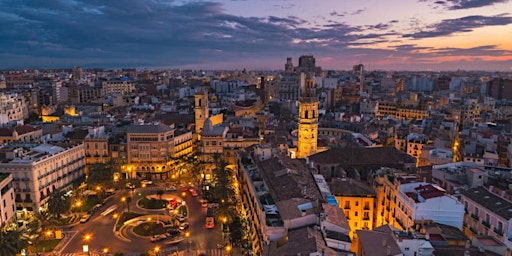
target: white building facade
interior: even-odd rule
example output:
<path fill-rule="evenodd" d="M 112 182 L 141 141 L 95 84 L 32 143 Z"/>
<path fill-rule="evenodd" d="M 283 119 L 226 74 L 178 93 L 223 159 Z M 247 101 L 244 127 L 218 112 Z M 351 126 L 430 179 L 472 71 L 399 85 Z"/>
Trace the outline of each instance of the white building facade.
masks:
<path fill-rule="evenodd" d="M 44 208 L 51 193 L 57 190 L 71 188 L 73 182 L 79 179 L 85 175 L 85 155 L 84 144 L 69 144 L 60 146 L 48 144 L 26 144 L 10 145 L 3 148 L 7 155 L 0 164 L 0 172 L 11 173 L 13 182 L 12 183 L 15 193 L 16 209 L 22 219 L 27 212 Z"/>
<path fill-rule="evenodd" d="M 445 190 L 435 185 L 424 182 L 419 182 L 415 183 L 408 183 L 399 185 L 399 192 L 397 197 L 396 212 L 396 219 L 404 229 L 414 228 L 416 223 L 429 220 L 454 227 L 462 230 L 464 215 L 464 205 L 455 198 L 447 194 Z"/>
<path fill-rule="evenodd" d="M 12 180 L 12 175 L 5 173 L 0 173 L 0 228 L 2 227 L 15 217 L 15 210 L 14 191 L 11 184 Z"/>

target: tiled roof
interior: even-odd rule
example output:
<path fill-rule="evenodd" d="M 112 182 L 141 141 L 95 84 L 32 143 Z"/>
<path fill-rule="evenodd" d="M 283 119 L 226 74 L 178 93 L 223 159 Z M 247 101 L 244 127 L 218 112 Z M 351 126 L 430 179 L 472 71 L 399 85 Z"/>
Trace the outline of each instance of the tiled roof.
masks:
<path fill-rule="evenodd" d="M 476 187 L 463 191 L 461 194 L 465 196 L 483 207 L 488 209 L 490 211 L 494 212 L 508 221 L 512 218 L 512 204 L 511 202 L 500 197 L 490 192 L 483 187 Z"/>

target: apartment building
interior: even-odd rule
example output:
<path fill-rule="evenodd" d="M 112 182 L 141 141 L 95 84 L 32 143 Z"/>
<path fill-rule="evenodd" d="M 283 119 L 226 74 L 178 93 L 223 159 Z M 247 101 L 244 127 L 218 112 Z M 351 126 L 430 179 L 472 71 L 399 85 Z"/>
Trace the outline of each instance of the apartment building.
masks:
<path fill-rule="evenodd" d="M 12 175 L 9 173 L 0 173 L 0 228 L 1 228 L 12 220 L 15 216 L 16 210 L 14 198 L 14 190 L 11 183 L 12 181 Z"/>
<path fill-rule="evenodd" d="M 16 209 L 19 217 L 23 218 L 26 213 L 44 208 L 51 193 L 58 190 L 71 188 L 73 182 L 81 178 L 85 175 L 85 152 L 83 144 L 46 144 L 24 143 L 19 143 L 15 144 L 7 144 L 0 148 L 0 172 L 12 174 L 12 183 L 15 193 Z"/>
<path fill-rule="evenodd" d="M 246 152 L 238 151 L 237 176 L 240 186 L 243 208 L 243 217 L 247 219 L 250 227 L 250 239 L 254 255 L 297 255 L 305 253 L 309 255 L 320 255 L 323 251 L 327 255 L 336 255 L 335 251 L 329 247 L 323 238 L 320 229 L 317 230 L 311 227 L 318 224 L 320 219 L 329 217 L 324 214 L 321 218 L 322 207 L 318 203 L 322 196 L 316 185 L 313 177 L 304 163 L 297 159 L 292 159 L 284 155 L 265 155 L 253 154 L 253 149 L 249 148 Z M 334 246 L 347 245 L 349 239 L 345 234 L 344 238 L 328 235 L 328 244 Z M 323 224 L 331 230 L 341 234 L 347 227 L 330 219 L 333 225 Z M 332 214 L 334 218 L 334 211 L 326 211 Z M 336 228 L 331 225 L 340 226 Z"/>
<path fill-rule="evenodd" d="M 122 79 L 118 79 L 112 80 L 102 81 L 101 85 L 102 87 L 101 92 L 102 90 L 102 95 L 117 94 L 115 93 L 123 94 L 127 94 L 132 93 L 135 91 L 135 87 L 133 83 L 130 79 L 126 79 L 124 78 Z"/>
<path fill-rule="evenodd" d="M 464 233 L 471 238 L 481 235 L 488 235 L 496 237 L 496 238 L 507 246 L 508 254 L 510 254 L 512 250 L 512 202 L 503 198 L 502 196 L 490 192 L 486 187 L 481 186 L 462 191 L 460 201 L 463 203 L 466 214 L 464 220 Z"/>
<path fill-rule="evenodd" d="M 174 151 L 174 125 L 170 126 L 162 124 L 143 124 L 141 125 L 133 124 L 128 126 L 126 131 L 127 145 L 127 166 L 122 169 L 128 179 L 142 178 L 145 179 L 159 179 L 170 178 L 172 174 L 171 157 Z"/>
<path fill-rule="evenodd" d="M 343 210 L 350 227 L 350 238 L 356 238 L 356 230 L 372 230 L 374 226 L 374 210 L 376 202 L 376 192 L 367 183 L 349 178 L 338 178 L 332 180 L 329 184 L 330 191 L 335 196 L 340 208 Z"/>
<path fill-rule="evenodd" d="M 8 143 L 17 141 L 24 142 L 36 141 L 40 139 L 42 135 L 42 129 L 39 127 L 28 125 L 16 125 L 18 126 L 0 128 L 0 144 Z"/>
<path fill-rule="evenodd" d="M 16 121 L 23 120 L 28 118 L 28 105 L 25 99 L 21 94 L 13 93 L 8 93 L 0 92 L 0 124 L 4 124 L 12 121 Z"/>
<path fill-rule="evenodd" d="M 439 185 L 449 193 L 457 193 L 468 188 L 478 187 L 483 185 L 487 182 L 488 176 L 487 172 L 481 167 L 473 163 L 459 162 L 454 163 L 450 163 L 441 165 L 436 165 L 432 166 L 432 181 Z"/>

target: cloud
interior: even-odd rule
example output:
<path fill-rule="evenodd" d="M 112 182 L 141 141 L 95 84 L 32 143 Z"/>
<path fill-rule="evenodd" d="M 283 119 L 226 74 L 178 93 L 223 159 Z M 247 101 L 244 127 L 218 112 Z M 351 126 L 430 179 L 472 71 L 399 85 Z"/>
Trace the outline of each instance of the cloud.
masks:
<path fill-rule="evenodd" d="M 512 23 L 512 17 L 503 15 L 489 16 L 483 16 L 475 15 L 454 19 L 447 19 L 440 22 L 432 25 L 428 25 L 425 30 L 409 34 L 404 34 L 403 37 L 410 37 L 418 39 L 422 38 L 426 38 L 442 36 L 447 36 L 455 33 L 464 32 L 469 32 L 476 28 L 488 26 L 494 26 L 507 25 Z"/>
<path fill-rule="evenodd" d="M 402 24 L 402 20 L 383 21 L 368 25 L 352 25 L 338 20 L 351 14 L 332 11 L 327 17 L 333 20 L 324 19 L 316 23 L 294 15 L 255 17 L 246 17 L 226 13 L 223 3 L 194 1 L 142 0 L 108 1 L 98 0 L 47 1 L 9 0 L 0 2 L 0 68 L 35 67 L 97 66 L 108 67 L 135 67 L 169 66 L 173 67 L 234 68 L 244 65 L 255 67 L 281 68 L 284 57 L 312 54 L 319 59 L 338 61 L 321 65 L 352 67 L 354 60 L 364 60 L 362 56 L 376 62 L 387 63 L 389 57 L 421 61 L 433 56 L 465 54 L 464 49 L 421 49 L 414 45 L 377 49 L 376 44 L 400 44 L 403 39 L 394 29 Z M 469 31 L 476 27 L 511 23 L 509 16 L 501 15 L 492 17 L 469 16 L 460 20 L 447 20 L 431 26 L 424 25 L 419 19 L 415 26 L 419 32 L 406 35 L 404 37 L 419 38 L 440 35 L 448 35 L 461 31 Z M 478 53 L 498 54 L 499 50 L 490 46 L 472 49 Z"/>
<path fill-rule="evenodd" d="M 442 1 L 436 0 L 432 3 L 438 6 L 441 6 L 447 9 L 454 10 L 466 9 L 483 7 L 488 6 L 489 6 L 501 3 L 506 3 L 510 1 L 511 0 L 448 0 Z M 421 0 L 418 2 L 431 2 L 428 0 Z"/>

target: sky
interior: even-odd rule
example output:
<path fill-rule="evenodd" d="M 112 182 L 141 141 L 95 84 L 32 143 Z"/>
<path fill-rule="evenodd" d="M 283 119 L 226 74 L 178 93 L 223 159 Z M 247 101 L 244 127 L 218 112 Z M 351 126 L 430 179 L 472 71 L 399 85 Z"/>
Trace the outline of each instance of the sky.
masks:
<path fill-rule="evenodd" d="M 110 68 L 134 67 L 142 68 L 225 69 L 271 70 L 283 69 L 287 57 L 291 57 L 296 66 L 301 55 L 314 55 L 316 64 L 324 69 L 347 70 L 359 63 L 364 64 L 367 70 L 471 70 L 512 71 L 512 0 L 261 0 L 227 0 L 221 1 L 159 0 L 0 0 L 0 69 L 25 68 L 101 67 Z"/>

